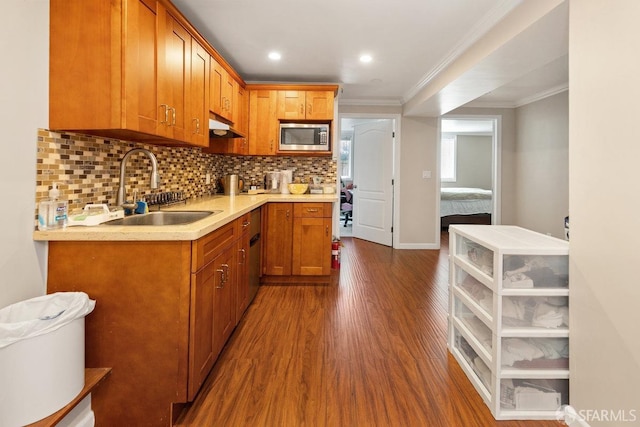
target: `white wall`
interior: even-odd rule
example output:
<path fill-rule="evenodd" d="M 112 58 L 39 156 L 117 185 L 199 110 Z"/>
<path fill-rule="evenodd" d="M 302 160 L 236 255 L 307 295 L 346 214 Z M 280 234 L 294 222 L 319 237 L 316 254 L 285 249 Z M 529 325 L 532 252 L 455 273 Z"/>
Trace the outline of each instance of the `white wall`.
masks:
<path fill-rule="evenodd" d="M 46 244 L 33 242 L 35 202 L 36 144 L 38 127 L 48 127 L 48 62 L 49 2 L 45 0 L 8 0 L 3 2 L 3 10 L 0 16 L 0 55 L 3 59 L 0 83 L 0 115 L 2 123 L 2 155 L 0 159 L 0 191 L 5 205 L 0 223 L 0 307 L 25 299 L 44 294 L 46 290 L 44 278 L 46 271 Z"/>
<path fill-rule="evenodd" d="M 568 92 L 561 93 L 516 109 L 515 198 L 516 224 L 523 227 L 560 238 L 564 237 L 564 217 L 569 214 L 568 121 Z"/>
<path fill-rule="evenodd" d="M 437 249 L 440 243 L 439 226 L 439 217 L 436 211 L 436 202 L 439 192 L 436 185 L 438 137 L 437 118 L 402 117 L 398 141 L 400 157 L 398 162 L 400 171 L 396 171 L 396 178 L 400 177 L 396 182 L 396 192 L 399 208 L 394 214 L 398 219 L 397 227 L 394 231 L 394 247 L 401 249 Z M 401 113 L 401 107 L 385 106 L 343 106 L 339 107 L 339 114 L 362 114 L 364 118 L 368 114 L 389 114 L 389 117 Z M 432 171 L 432 179 L 422 179 L 422 170 Z"/>
<path fill-rule="evenodd" d="M 399 218 L 399 229 L 397 235 L 399 242 L 398 248 L 411 249 L 434 249 L 439 247 L 440 237 L 439 220 L 439 214 L 436 210 L 436 202 L 439 198 L 440 191 L 437 183 L 438 163 L 438 147 L 439 143 L 438 132 L 438 118 L 405 117 L 402 120 L 402 135 L 400 153 L 400 175 L 398 196 L 400 200 L 400 211 L 395 213 Z M 431 178 L 427 179 L 422 178 L 422 171 L 431 171 Z"/>
<path fill-rule="evenodd" d="M 486 189 L 492 189 L 492 152 L 493 138 L 490 136 L 466 135 L 457 135 L 456 142 L 456 182 L 442 182 L 441 187 L 474 187 Z"/>
<path fill-rule="evenodd" d="M 640 282 L 638 271 L 640 260 L 640 197 L 637 190 L 640 159 L 640 129 L 637 103 L 640 98 L 640 54 L 638 56 L 640 4 L 637 0 L 617 0 L 613 2 L 598 0 L 577 0 L 570 3 L 569 48 L 570 91 L 569 102 L 569 169 L 571 225 L 570 257 L 571 405 L 582 411 L 625 411 L 627 422 L 588 420 L 592 426 L 622 427 L 640 425 L 640 339 L 638 329 L 640 318 Z"/>

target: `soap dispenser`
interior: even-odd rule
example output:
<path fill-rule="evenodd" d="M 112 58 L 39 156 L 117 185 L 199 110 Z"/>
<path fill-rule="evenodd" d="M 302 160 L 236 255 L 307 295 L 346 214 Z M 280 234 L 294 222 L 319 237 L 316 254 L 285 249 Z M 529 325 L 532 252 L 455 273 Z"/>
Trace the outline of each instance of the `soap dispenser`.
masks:
<path fill-rule="evenodd" d="M 49 198 L 41 201 L 39 204 L 38 215 L 38 226 L 39 230 L 48 230 L 65 228 L 67 226 L 68 216 L 68 202 L 65 200 L 59 200 L 60 192 L 57 186 L 55 182 L 49 192 Z"/>

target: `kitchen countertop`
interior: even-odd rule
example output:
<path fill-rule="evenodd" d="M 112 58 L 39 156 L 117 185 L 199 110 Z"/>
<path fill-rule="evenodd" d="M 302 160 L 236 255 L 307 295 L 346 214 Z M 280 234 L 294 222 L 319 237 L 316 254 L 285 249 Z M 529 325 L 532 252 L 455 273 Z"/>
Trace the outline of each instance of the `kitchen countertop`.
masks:
<path fill-rule="evenodd" d="M 161 210 L 221 210 L 224 211 L 186 225 L 145 226 L 135 226 L 131 225 L 123 226 L 108 225 L 88 226 L 74 226 L 59 230 L 34 231 L 33 238 L 37 241 L 189 241 L 196 240 L 252 210 L 269 202 L 339 202 L 338 194 L 306 194 L 302 195 L 280 194 L 260 194 L 252 195 L 242 194 L 234 196 L 210 196 L 188 200 L 186 204 L 181 204 L 163 208 Z"/>

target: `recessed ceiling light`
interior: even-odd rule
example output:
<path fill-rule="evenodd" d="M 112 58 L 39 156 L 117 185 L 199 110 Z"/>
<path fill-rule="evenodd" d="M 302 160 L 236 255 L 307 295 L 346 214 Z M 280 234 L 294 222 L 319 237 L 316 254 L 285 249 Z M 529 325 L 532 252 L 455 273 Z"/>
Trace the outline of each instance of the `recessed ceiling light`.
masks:
<path fill-rule="evenodd" d="M 276 61 L 281 59 L 281 55 L 279 52 L 273 51 L 268 54 L 269 59 Z"/>
<path fill-rule="evenodd" d="M 360 61 L 364 63 L 368 63 L 372 61 L 372 56 L 368 54 L 364 54 L 359 57 Z"/>

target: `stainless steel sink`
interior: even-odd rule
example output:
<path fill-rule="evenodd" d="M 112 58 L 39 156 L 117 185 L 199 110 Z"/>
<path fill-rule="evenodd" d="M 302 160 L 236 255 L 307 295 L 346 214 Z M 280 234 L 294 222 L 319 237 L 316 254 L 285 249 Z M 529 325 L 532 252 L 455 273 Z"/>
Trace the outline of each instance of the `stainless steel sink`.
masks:
<path fill-rule="evenodd" d="M 222 210 L 216 210 L 212 211 L 159 211 L 146 214 L 134 215 L 104 223 L 107 225 L 131 225 L 142 226 L 147 225 L 156 226 L 179 225 L 189 224 L 207 217 L 213 215 L 223 212 Z"/>

